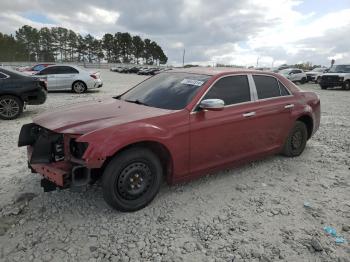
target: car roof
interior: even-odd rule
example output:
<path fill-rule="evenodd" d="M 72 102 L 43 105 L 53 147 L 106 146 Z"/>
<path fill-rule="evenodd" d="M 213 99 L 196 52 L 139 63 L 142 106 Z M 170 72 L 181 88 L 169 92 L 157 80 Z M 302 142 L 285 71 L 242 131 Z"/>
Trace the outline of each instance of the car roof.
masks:
<path fill-rule="evenodd" d="M 28 78 L 29 76 L 25 74 L 18 71 L 11 69 L 13 68 L 9 68 L 1 67 L 0 65 L 0 72 L 1 72 L 8 75 L 12 78 Z"/>
<path fill-rule="evenodd" d="M 267 71 L 256 70 L 243 68 L 238 68 L 218 67 L 195 67 L 191 68 L 177 68 L 173 69 L 170 71 L 165 71 L 168 73 L 183 73 L 200 74 L 212 76 L 217 75 L 232 74 L 230 73 L 239 74 L 253 74 L 251 73 L 258 74 L 263 74 L 272 75 L 272 76 L 276 75 L 275 73 Z"/>

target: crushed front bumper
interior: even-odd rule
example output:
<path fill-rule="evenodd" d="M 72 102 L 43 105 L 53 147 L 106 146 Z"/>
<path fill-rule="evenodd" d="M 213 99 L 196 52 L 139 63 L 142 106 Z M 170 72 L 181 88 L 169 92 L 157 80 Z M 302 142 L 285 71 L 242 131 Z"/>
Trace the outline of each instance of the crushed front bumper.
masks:
<path fill-rule="evenodd" d="M 27 146 L 28 166 L 32 172 L 41 174 L 44 178 L 61 188 L 87 184 L 90 180 L 90 169 L 86 166 L 84 161 L 73 156 L 71 150 L 74 150 L 74 154 L 83 154 L 84 151 L 79 150 L 77 143 L 72 144 L 73 137 L 53 132 L 32 123 L 23 126 L 21 130 L 18 145 L 21 146 Z"/>

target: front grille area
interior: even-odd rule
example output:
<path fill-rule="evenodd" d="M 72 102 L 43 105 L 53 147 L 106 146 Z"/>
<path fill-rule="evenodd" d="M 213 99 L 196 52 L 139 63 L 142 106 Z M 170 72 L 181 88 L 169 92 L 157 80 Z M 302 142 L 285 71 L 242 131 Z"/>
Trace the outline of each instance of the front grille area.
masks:
<path fill-rule="evenodd" d="M 32 152 L 30 162 L 32 164 L 39 164 L 56 162 L 63 161 L 65 156 L 64 147 L 64 139 L 63 134 L 59 134 L 34 124 L 29 124 L 23 126 L 21 130 L 18 145 L 21 146 L 32 146 Z"/>
<path fill-rule="evenodd" d="M 326 75 L 322 76 L 322 81 L 333 82 L 338 82 L 340 81 L 340 77 L 336 75 Z"/>

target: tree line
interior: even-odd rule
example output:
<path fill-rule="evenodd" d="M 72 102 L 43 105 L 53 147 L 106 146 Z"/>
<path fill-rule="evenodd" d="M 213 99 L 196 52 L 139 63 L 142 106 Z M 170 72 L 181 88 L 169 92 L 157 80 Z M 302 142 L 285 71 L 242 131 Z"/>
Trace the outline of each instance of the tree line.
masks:
<path fill-rule="evenodd" d="M 105 60 L 111 63 L 133 63 L 137 64 L 141 63 L 146 64 L 165 64 L 168 59 L 161 48 L 156 42 L 149 39 L 143 39 L 137 35 L 133 36 L 127 32 L 118 32 L 114 34 L 106 33 L 101 40 L 89 34 L 84 36 L 71 30 L 60 27 L 53 27 L 51 28 L 45 27 L 38 29 L 25 25 L 16 31 L 14 36 L 0 33 L 0 61 L 27 61 L 36 62 L 40 61 L 53 62 L 98 62 Z"/>

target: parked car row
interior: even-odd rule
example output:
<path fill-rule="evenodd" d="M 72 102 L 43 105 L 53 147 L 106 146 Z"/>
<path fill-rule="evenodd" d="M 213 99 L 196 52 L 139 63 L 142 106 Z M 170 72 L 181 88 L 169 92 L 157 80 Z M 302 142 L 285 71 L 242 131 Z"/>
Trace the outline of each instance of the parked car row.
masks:
<path fill-rule="evenodd" d="M 103 83 L 98 72 L 89 72 L 84 69 L 74 65 L 39 64 L 35 65 L 36 66 L 25 68 L 7 69 L 0 67 L 0 119 L 9 120 L 14 119 L 21 115 L 26 105 L 34 105 L 43 104 L 46 100 L 48 90 L 49 91 L 70 90 L 76 93 L 83 93 L 89 89 L 98 88 L 102 87 Z"/>
<path fill-rule="evenodd" d="M 110 68 L 110 71 L 114 72 L 123 73 L 134 73 L 140 75 L 155 75 L 155 74 L 160 72 L 170 70 L 168 69 L 161 68 L 155 67 L 139 67 L 135 66 L 131 67 L 119 66 L 118 67 L 114 67 Z"/>

